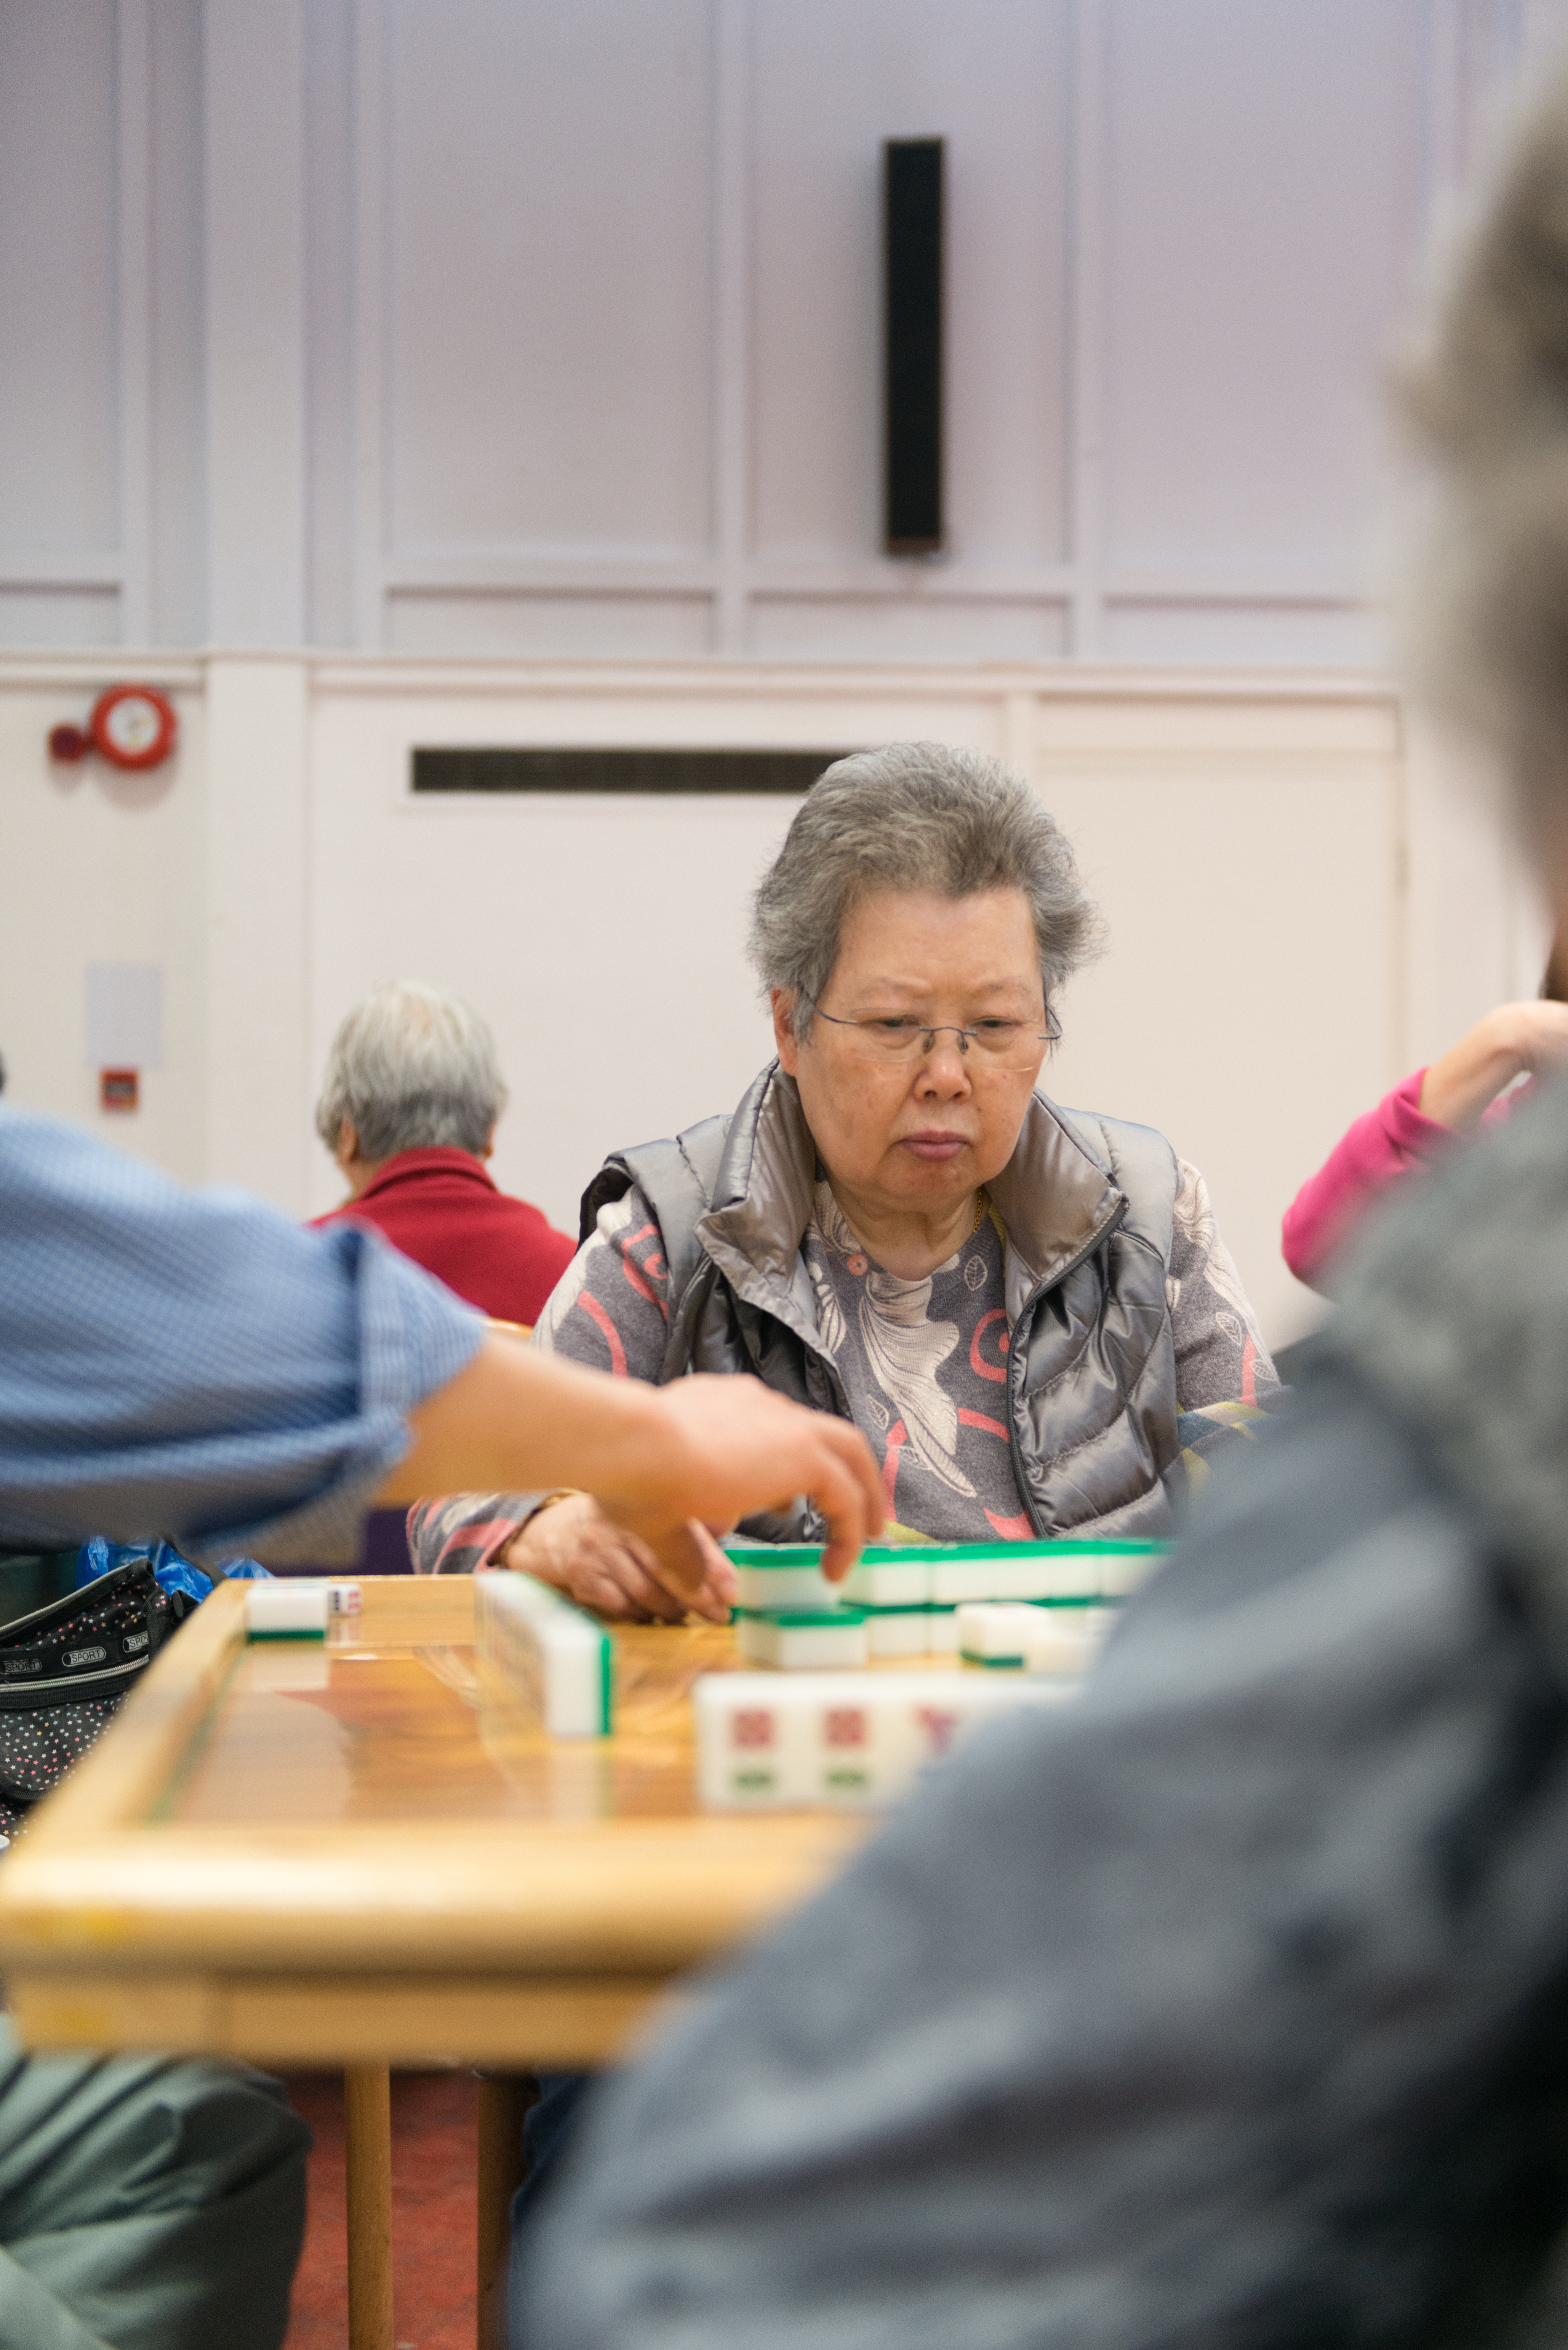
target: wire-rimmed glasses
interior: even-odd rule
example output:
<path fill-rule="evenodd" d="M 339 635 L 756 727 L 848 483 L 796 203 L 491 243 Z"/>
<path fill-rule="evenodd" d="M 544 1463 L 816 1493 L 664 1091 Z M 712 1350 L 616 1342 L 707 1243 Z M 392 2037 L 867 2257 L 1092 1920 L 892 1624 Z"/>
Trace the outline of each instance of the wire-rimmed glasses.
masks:
<path fill-rule="evenodd" d="M 982 1018 L 967 1026 L 926 1022 L 907 1014 L 888 1014 L 851 1021 L 828 1013 L 802 989 L 813 1010 L 828 1024 L 854 1032 L 860 1044 L 877 1059 L 911 1063 L 929 1057 L 939 1035 L 954 1035 L 961 1058 L 968 1058 L 971 1044 L 977 1048 L 979 1065 L 1002 1069 L 1030 1065 L 1035 1060 L 1034 1045 L 1055 1043 L 1061 1032 L 1054 1012 L 1046 1005 L 1043 1030 L 1036 1019 Z"/>

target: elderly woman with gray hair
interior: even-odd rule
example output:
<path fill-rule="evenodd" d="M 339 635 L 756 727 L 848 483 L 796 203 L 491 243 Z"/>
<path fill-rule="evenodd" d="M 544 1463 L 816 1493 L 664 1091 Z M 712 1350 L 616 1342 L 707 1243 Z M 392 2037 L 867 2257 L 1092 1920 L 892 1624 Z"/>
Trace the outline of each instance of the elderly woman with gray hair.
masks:
<path fill-rule="evenodd" d="M 661 1383 L 691 1369 L 754 1372 L 779 1392 L 856 1421 L 881 1461 L 889 1513 L 907 1536 L 951 1541 L 1166 1533 L 1181 1481 L 1181 1414 L 1263 1400 L 1278 1384 L 1198 1174 L 1153 1130 L 1059 1107 L 1036 1089 L 1063 983 L 1094 941 L 1096 923 L 1067 842 L 1026 784 L 984 755 L 933 744 L 898 744 L 838 761 L 810 792 L 754 901 L 752 956 L 771 996 L 778 1053 L 731 1115 L 612 1157 L 585 1195 L 585 1243 L 544 1312 L 535 1341 L 589 1366 Z M 652 1560 L 583 1497 L 484 1497 L 424 1505 L 412 1532 L 426 1570 L 505 1561 L 617 1612 L 678 1617 L 690 1598 L 663 1588 Z M 816 1525 L 805 1508 L 752 1528 L 777 1539 L 813 1538 Z M 721 1617 L 732 1590 L 718 1553 L 698 1607 Z"/>
<path fill-rule="evenodd" d="M 503 1193 L 487 1172 L 496 1126 L 507 1099 L 490 1029 L 462 999 L 423 983 L 405 980 L 383 985 L 347 1014 L 333 1040 L 317 1113 L 317 1129 L 346 1179 L 350 1197 L 318 1223 L 348 1219 L 373 1224 L 394 1246 L 494 1319 L 531 1326 L 572 1256 L 572 1246 L 535 1205 Z"/>

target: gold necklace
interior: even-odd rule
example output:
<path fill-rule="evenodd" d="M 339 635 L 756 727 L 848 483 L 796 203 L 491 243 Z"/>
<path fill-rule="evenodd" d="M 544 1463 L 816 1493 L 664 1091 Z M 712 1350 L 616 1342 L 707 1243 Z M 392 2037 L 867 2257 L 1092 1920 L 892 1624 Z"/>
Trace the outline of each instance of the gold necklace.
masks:
<path fill-rule="evenodd" d="M 980 1232 L 989 1208 L 989 1201 L 985 1188 L 982 1184 L 977 1193 L 974 1222 L 971 1231 L 971 1238 Z"/>

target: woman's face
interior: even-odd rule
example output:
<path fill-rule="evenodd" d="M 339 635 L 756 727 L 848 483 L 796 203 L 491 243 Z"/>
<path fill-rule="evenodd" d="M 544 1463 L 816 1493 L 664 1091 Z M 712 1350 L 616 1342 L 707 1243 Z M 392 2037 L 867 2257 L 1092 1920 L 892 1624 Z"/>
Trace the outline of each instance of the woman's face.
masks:
<path fill-rule="evenodd" d="M 774 1026 L 781 1065 L 794 1078 L 823 1162 L 842 1194 L 882 1212 L 940 1214 L 1002 1170 L 1012 1154 L 1045 1051 L 1043 991 L 1030 910 L 1022 891 L 1001 888 L 957 899 L 930 892 L 882 892 L 859 903 L 845 923 L 836 962 L 819 1003 L 824 1014 L 798 1044 L 789 1025 L 787 992 L 774 993 Z M 1010 1046 L 998 1055 L 950 1032 L 985 1021 L 1021 1023 Z M 921 1033 L 902 1055 L 887 1052 L 888 1029 L 833 1024 L 897 1021 L 937 1025 L 929 1052 Z"/>

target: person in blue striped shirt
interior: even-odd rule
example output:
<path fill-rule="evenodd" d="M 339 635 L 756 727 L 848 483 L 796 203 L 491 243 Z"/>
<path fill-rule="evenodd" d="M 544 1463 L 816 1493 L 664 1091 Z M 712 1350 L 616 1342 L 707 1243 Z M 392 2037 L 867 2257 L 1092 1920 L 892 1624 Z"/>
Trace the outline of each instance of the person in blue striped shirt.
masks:
<path fill-rule="evenodd" d="M 797 1492 L 815 1495 L 844 1566 L 883 1523 L 878 1482 L 865 1442 L 847 1424 L 794 1407 L 746 1378 L 691 1379 L 661 1390 L 562 1365 L 488 1330 L 482 1317 L 370 1232 L 349 1224 L 311 1232 L 238 1191 L 192 1191 L 59 1122 L 0 1105 L 0 1551 L 63 1547 L 100 1533 L 127 1543 L 163 1534 L 197 1560 L 353 1560 L 367 1510 L 463 1486 L 580 1486 L 695 1593 L 717 1557 L 712 1531 Z M 274 2083 L 240 2066 L 151 2059 L 27 2058 L 0 2019 L 0 2343 L 57 2350 L 278 2350 L 303 2225 L 306 2131 Z"/>

